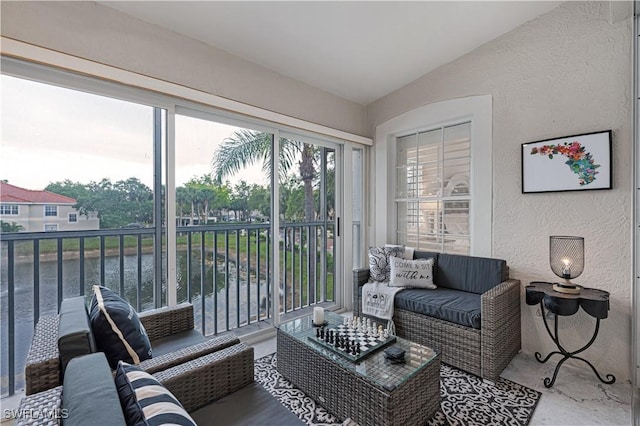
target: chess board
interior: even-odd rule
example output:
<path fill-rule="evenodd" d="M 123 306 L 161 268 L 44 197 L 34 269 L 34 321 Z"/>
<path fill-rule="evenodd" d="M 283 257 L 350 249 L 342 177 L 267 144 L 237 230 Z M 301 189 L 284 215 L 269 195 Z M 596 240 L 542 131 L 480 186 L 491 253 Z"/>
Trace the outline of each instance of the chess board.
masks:
<path fill-rule="evenodd" d="M 358 330 L 342 324 L 336 326 L 324 327 L 326 333 L 332 330 L 339 335 L 343 336 L 351 342 L 350 347 L 356 342 L 360 344 L 360 352 L 355 354 L 345 348 L 332 343 L 328 342 L 314 334 L 308 338 L 314 342 L 354 362 L 357 362 L 374 352 L 396 341 L 396 337 L 391 335 L 386 338 L 381 336 L 377 337 L 371 336 Z"/>

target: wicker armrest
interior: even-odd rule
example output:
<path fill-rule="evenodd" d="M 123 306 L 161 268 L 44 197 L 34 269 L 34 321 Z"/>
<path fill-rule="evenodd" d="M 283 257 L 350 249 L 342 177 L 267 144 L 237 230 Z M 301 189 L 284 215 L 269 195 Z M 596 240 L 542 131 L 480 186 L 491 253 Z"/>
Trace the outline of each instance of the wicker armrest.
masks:
<path fill-rule="evenodd" d="M 194 317 L 193 306 L 189 303 L 183 303 L 176 306 L 159 308 L 139 313 L 139 317 L 151 341 L 166 337 L 181 332 L 188 331 L 194 328 Z"/>
<path fill-rule="evenodd" d="M 234 345 L 239 343 L 239 339 L 233 334 L 226 334 L 228 335 L 217 336 L 200 343 L 140 362 L 140 367 L 151 374 L 171 368 L 175 366 Z"/>
<path fill-rule="evenodd" d="M 481 298 L 482 319 L 481 328 L 482 362 L 482 376 L 494 381 L 521 347 L 520 302 L 520 280 L 509 279 L 483 294 Z"/>
<path fill-rule="evenodd" d="M 353 270 L 353 309 L 355 317 L 360 315 L 361 306 L 358 301 L 360 293 L 360 287 L 369 281 L 370 268 L 358 268 Z"/>
<path fill-rule="evenodd" d="M 254 349 L 243 342 L 235 345 L 159 372 L 154 375 L 162 384 L 174 394 L 188 412 L 192 412 L 249 384 L 254 380 Z"/>
<path fill-rule="evenodd" d="M 25 364 L 25 394 L 30 395 L 53 388 L 61 384 L 61 370 L 59 353 L 57 344 L 58 336 L 58 328 L 59 320 L 58 315 L 50 315 L 41 317 L 36 325 L 30 347 Z"/>
<path fill-rule="evenodd" d="M 18 416 L 16 422 L 16 426 L 55 426 L 61 424 L 61 420 L 66 417 L 66 413 L 62 408 L 62 386 L 58 386 L 51 389 L 44 391 L 22 398 L 17 412 Z"/>

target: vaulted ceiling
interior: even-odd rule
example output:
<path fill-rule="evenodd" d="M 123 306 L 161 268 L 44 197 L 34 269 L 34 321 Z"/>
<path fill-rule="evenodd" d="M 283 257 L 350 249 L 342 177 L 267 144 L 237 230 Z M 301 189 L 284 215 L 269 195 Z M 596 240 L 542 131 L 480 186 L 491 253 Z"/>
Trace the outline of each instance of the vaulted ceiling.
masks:
<path fill-rule="evenodd" d="M 432 70 L 461 56 L 558 6 L 560 1 L 509 1 L 501 2 L 479 1 L 298 1 L 107 1 L 101 3 L 145 21 L 204 42 L 284 75 L 352 101 L 365 105 L 407 84 Z"/>

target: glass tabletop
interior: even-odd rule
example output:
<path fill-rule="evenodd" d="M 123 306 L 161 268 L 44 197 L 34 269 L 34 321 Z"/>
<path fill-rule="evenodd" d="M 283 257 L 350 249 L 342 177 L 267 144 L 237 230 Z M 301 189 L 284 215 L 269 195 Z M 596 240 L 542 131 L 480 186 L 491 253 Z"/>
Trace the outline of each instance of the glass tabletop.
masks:
<path fill-rule="evenodd" d="M 384 357 L 384 348 L 379 349 L 358 362 L 353 362 L 332 350 L 321 345 L 309 337 L 315 336 L 316 330 L 312 323 L 312 315 L 299 318 L 278 325 L 279 330 L 297 340 L 323 356 L 330 359 L 341 366 L 386 389 L 392 390 L 410 378 L 416 373 L 434 360 L 437 355 L 434 350 L 425 346 L 397 337 L 396 342 L 386 347 L 397 347 L 405 351 L 405 364 L 389 364 Z M 326 329 L 330 329 L 343 323 L 344 316 L 325 311 Z"/>

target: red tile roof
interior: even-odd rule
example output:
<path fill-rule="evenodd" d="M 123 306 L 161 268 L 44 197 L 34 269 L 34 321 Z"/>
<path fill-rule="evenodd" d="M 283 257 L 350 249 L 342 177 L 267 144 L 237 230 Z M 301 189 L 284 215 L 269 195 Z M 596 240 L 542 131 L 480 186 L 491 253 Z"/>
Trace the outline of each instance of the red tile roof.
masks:
<path fill-rule="evenodd" d="M 22 188 L 0 181 L 0 202 L 7 203 L 30 203 L 53 204 L 75 204 L 76 200 L 70 197 L 42 190 L 31 190 Z"/>

